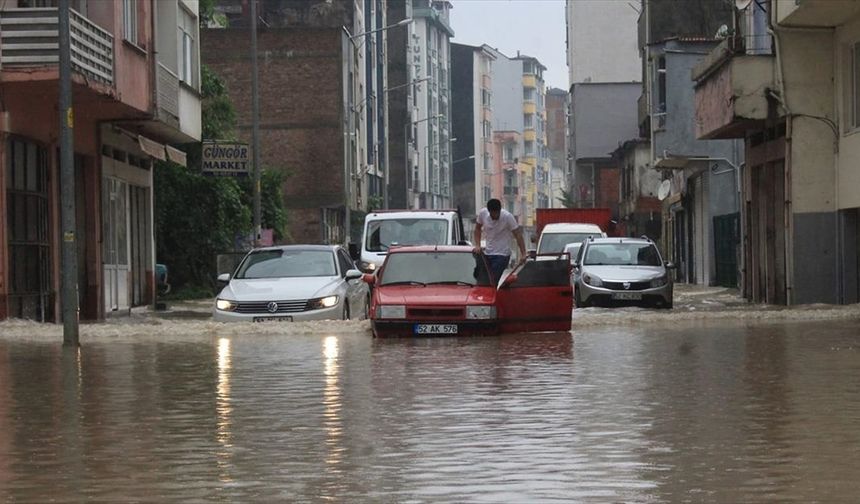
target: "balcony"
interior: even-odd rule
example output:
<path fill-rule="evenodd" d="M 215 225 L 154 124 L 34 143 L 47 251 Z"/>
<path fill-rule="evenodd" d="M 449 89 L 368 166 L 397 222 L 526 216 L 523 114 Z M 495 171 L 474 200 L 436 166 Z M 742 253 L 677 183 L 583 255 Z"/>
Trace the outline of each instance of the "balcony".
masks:
<path fill-rule="evenodd" d="M 782 26 L 813 27 L 834 27 L 845 23 L 860 13 L 860 4 L 854 0 L 795 0 L 791 2 L 785 1 L 776 1 L 776 15 L 778 24 Z"/>
<path fill-rule="evenodd" d="M 526 114 L 535 114 L 536 112 L 536 105 L 534 101 L 529 101 L 527 100 L 523 102 L 523 113 Z"/>
<path fill-rule="evenodd" d="M 522 76 L 522 83 L 523 87 L 528 88 L 537 88 L 537 83 L 536 76 L 531 74 L 527 74 Z"/>
<path fill-rule="evenodd" d="M 57 8 L 24 8 L 0 11 L 0 66 L 4 70 L 23 67 L 34 67 L 55 66 L 59 65 L 59 24 Z M 71 53 L 72 70 L 91 79 L 112 86 L 114 81 L 113 58 L 113 35 L 90 21 L 75 10 L 70 9 Z"/>
<path fill-rule="evenodd" d="M 768 103 L 767 90 L 776 88 L 774 81 L 774 58 L 768 55 L 747 55 L 733 48 L 728 40 L 716 48 L 693 69 L 693 78 L 696 82 L 695 87 L 695 133 L 698 139 L 723 139 L 743 137 L 745 130 L 763 122 L 768 116 Z"/>

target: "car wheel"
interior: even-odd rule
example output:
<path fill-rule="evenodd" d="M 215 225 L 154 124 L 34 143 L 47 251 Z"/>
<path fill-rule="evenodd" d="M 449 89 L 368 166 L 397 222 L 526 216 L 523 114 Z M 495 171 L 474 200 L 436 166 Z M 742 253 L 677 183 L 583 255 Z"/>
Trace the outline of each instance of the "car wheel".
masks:
<path fill-rule="evenodd" d="M 345 302 L 342 317 L 343 320 L 349 320 L 350 318 L 350 313 L 349 304 Z"/>

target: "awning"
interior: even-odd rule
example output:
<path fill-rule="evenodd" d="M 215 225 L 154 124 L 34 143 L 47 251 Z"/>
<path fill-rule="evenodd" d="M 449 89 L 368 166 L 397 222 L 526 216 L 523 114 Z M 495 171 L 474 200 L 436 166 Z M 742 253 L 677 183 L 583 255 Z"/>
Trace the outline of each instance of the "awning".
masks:
<path fill-rule="evenodd" d="M 690 156 L 682 155 L 664 154 L 664 158 L 658 158 L 654 164 L 654 168 L 660 170 L 681 170 L 696 162 L 706 162 L 710 160 L 710 158 L 703 156 Z"/>
<path fill-rule="evenodd" d="M 158 160 L 165 161 L 167 158 L 165 154 L 165 147 L 164 145 L 147 138 L 139 134 L 137 137 L 139 145 L 142 151 L 151 157 Z"/>
<path fill-rule="evenodd" d="M 186 154 L 182 151 L 166 144 L 165 149 L 166 153 L 169 160 L 183 167 L 187 166 Z"/>

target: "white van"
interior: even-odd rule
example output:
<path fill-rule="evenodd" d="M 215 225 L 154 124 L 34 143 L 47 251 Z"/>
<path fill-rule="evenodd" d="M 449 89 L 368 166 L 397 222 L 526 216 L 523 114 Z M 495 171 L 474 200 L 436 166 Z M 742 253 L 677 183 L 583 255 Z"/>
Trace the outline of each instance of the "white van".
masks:
<path fill-rule="evenodd" d="M 545 225 L 541 233 L 537 247 L 536 255 L 553 254 L 558 254 L 563 253 L 567 244 L 574 243 L 580 243 L 592 236 L 596 238 L 607 237 L 606 233 L 596 224 L 576 223 L 553 223 Z"/>
<path fill-rule="evenodd" d="M 464 233 L 462 220 L 457 210 L 396 210 L 392 211 L 377 211 L 366 214 L 358 267 L 365 272 L 372 272 L 382 265 L 388 250 L 392 246 L 415 245 L 459 245 L 468 244 L 468 238 Z"/>

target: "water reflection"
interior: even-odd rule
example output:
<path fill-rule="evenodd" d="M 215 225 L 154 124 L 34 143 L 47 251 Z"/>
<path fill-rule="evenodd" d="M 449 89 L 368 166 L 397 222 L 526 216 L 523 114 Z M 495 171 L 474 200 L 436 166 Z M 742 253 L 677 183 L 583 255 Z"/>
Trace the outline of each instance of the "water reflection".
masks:
<path fill-rule="evenodd" d="M 231 436 L 231 416 L 233 411 L 231 397 L 231 385 L 230 381 L 232 369 L 231 350 L 231 340 L 227 338 L 219 338 L 217 350 L 218 374 L 216 401 L 217 429 L 217 440 L 220 446 L 216 456 L 222 482 L 228 482 L 232 480 L 229 472 L 231 465 L 232 451 Z"/>
<path fill-rule="evenodd" d="M 327 452 L 326 463 L 330 466 L 339 464 L 342 459 L 344 449 L 342 445 L 343 426 L 341 417 L 342 405 L 341 389 L 339 383 L 339 363 L 338 358 L 339 352 L 337 336 L 327 336 L 323 341 L 324 370 L 325 384 L 323 391 L 323 403 L 324 407 L 323 422 L 326 434 L 326 442 Z"/>
<path fill-rule="evenodd" d="M 0 502 L 439 502 L 854 502 L 859 491 L 860 437 L 860 354 L 856 337 L 860 323 L 837 322 L 805 325 L 629 327 L 578 329 L 575 333 L 411 340 L 372 340 L 365 332 L 288 335 L 221 333 L 205 337 L 142 342 L 130 337 L 88 344 L 79 352 L 66 352 L 53 345 L 0 341 Z"/>

